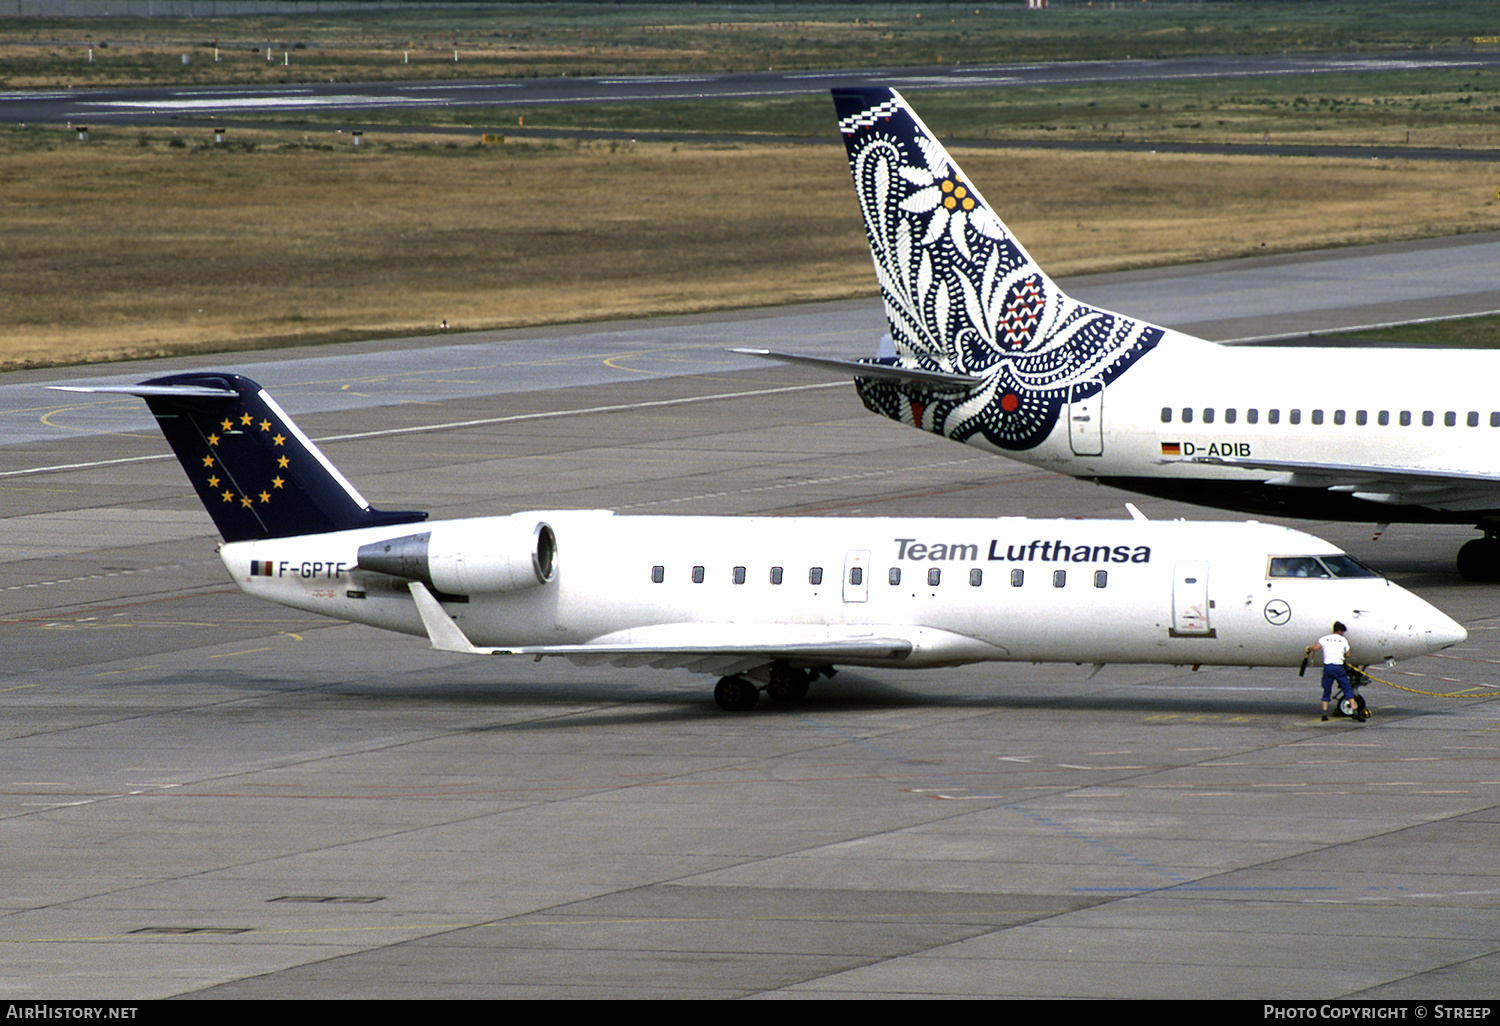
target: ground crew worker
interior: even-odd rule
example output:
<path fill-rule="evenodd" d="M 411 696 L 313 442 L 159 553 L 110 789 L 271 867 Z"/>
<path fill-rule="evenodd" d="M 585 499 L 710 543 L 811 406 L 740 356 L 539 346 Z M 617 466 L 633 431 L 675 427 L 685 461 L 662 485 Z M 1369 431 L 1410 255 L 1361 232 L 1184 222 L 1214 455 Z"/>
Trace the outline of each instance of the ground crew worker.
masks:
<path fill-rule="evenodd" d="M 1322 721 L 1328 721 L 1328 708 L 1333 684 L 1336 680 L 1340 685 L 1343 698 L 1353 702 L 1353 689 L 1344 665 L 1351 646 L 1344 635 L 1348 628 L 1341 622 L 1335 621 L 1330 634 L 1324 636 L 1306 649 L 1307 656 L 1321 651 L 1323 660 L 1322 687 Z M 1358 722 L 1364 719 L 1363 713 L 1356 713 L 1355 718 Z"/>

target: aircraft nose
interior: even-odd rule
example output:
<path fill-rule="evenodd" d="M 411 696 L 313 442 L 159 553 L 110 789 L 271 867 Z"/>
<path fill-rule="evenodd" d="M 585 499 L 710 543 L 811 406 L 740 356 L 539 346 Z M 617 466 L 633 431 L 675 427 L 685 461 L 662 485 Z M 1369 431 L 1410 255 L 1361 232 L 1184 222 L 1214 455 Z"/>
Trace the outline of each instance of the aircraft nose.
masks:
<path fill-rule="evenodd" d="M 1434 617 L 1425 625 L 1426 644 L 1428 652 L 1435 652 L 1463 642 L 1467 639 L 1467 632 L 1464 627 L 1440 611 L 1433 609 Z"/>

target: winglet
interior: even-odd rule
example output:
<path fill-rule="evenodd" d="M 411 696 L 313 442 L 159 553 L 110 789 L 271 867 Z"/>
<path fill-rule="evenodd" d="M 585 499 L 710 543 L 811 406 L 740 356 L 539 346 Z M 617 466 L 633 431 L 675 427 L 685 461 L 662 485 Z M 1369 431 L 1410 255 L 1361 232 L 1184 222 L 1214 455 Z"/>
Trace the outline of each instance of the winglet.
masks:
<path fill-rule="evenodd" d="M 477 648 L 443 609 L 424 584 L 419 581 L 410 581 L 409 588 L 434 650 L 464 654 L 496 654 L 502 650 Z"/>

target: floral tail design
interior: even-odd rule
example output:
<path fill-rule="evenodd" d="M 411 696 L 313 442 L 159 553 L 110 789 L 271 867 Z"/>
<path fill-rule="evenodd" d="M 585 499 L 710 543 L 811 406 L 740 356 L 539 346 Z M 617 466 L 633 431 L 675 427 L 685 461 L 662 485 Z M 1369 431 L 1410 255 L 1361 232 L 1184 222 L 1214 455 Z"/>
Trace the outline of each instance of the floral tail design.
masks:
<path fill-rule="evenodd" d="M 1033 449 L 1050 435 L 1067 403 L 1096 394 L 1160 341 L 1162 329 L 1070 300 L 1036 264 L 898 92 L 887 88 L 834 89 L 833 95 L 899 363 L 928 370 L 983 375 L 983 384 L 959 395 L 906 382 L 861 379 L 856 383 L 864 403 L 873 411 L 959 441 L 985 440 L 997 449 Z"/>

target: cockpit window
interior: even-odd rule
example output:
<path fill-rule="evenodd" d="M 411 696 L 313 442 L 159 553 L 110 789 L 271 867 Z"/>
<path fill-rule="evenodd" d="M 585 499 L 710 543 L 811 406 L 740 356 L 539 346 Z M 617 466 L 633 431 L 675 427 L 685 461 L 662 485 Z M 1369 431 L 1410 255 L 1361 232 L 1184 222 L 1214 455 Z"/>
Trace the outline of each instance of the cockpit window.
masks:
<path fill-rule="evenodd" d="M 1342 578 L 1372 578 L 1381 576 L 1376 572 L 1349 555 L 1329 555 L 1321 557 L 1321 561 L 1330 569 L 1335 577 Z"/>
<path fill-rule="evenodd" d="M 1292 557 L 1273 557 L 1270 562 L 1269 576 L 1273 578 L 1327 578 L 1332 576 L 1331 572 L 1313 556 L 1294 556 Z"/>
<path fill-rule="evenodd" d="M 1274 578 L 1374 578 L 1380 575 L 1349 555 L 1339 554 L 1319 557 L 1309 556 L 1274 557 L 1270 561 L 1268 576 Z"/>

